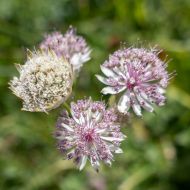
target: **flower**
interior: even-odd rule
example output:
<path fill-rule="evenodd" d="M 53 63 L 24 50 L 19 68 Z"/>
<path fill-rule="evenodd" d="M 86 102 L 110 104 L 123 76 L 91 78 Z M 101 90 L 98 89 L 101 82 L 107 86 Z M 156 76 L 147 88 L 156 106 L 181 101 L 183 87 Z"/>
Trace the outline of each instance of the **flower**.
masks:
<path fill-rule="evenodd" d="M 10 82 L 10 88 L 14 94 L 23 100 L 23 106 L 22 110 L 34 112 L 46 112 L 57 107 L 68 98 L 72 90 L 73 76 L 72 66 L 62 57 L 58 57 L 54 52 L 50 51 L 46 52 L 42 51 L 36 51 L 34 52 L 29 52 L 26 63 L 23 65 L 16 65 L 20 75 L 19 77 L 14 77 Z"/>
<path fill-rule="evenodd" d="M 100 91 L 104 94 L 118 94 L 123 93 L 119 100 L 117 107 L 119 112 L 126 114 L 131 107 L 137 116 L 142 116 L 141 107 L 146 110 L 150 112 L 154 110 L 152 106 L 153 103 L 159 106 L 164 105 L 165 99 L 164 93 L 171 75 L 169 75 L 166 69 L 168 64 L 159 59 L 158 52 L 154 49 L 150 50 L 142 48 L 124 48 L 113 53 L 109 58 L 109 60 L 105 61 L 103 65 L 100 66 L 102 71 L 106 77 L 96 75 L 97 79 L 108 86 L 104 88 Z"/>
<path fill-rule="evenodd" d="M 73 29 L 71 26 L 63 36 L 60 32 L 55 32 L 51 34 L 46 36 L 44 40 L 40 45 L 40 48 L 46 50 L 52 49 L 57 55 L 58 56 L 63 56 L 67 59 L 69 60 L 73 67 L 74 72 L 77 73 L 79 72 L 84 63 L 90 60 L 90 55 L 91 51 L 86 42 L 84 38 L 76 34 L 76 29 Z"/>
<path fill-rule="evenodd" d="M 111 161 L 113 160 L 113 153 L 122 153 L 122 150 L 118 147 L 120 146 L 120 142 L 124 140 L 125 136 L 120 132 L 120 126 L 117 122 L 117 115 L 115 114 L 113 109 L 106 109 L 105 104 L 99 101 L 92 101 L 93 100 L 89 99 L 84 100 L 78 100 L 77 103 L 71 103 L 71 117 L 69 117 L 67 112 L 65 111 L 62 112 L 57 122 L 55 135 L 58 141 L 58 147 L 63 154 L 66 155 L 67 159 L 73 159 L 78 166 L 81 171 L 83 169 L 88 159 L 95 170 L 96 168 L 97 172 L 101 161 L 107 164 L 111 165 Z"/>

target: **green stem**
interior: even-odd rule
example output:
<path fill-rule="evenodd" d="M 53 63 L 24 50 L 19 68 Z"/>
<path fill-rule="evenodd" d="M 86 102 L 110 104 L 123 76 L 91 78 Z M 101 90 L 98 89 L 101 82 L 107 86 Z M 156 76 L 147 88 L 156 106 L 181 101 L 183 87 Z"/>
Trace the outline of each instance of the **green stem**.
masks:
<path fill-rule="evenodd" d="M 63 105 L 64 107 L 68 112 L 69 114 L 70 112 L 70 105 L 69 107 L 68 103 L 65 102 Z"/>

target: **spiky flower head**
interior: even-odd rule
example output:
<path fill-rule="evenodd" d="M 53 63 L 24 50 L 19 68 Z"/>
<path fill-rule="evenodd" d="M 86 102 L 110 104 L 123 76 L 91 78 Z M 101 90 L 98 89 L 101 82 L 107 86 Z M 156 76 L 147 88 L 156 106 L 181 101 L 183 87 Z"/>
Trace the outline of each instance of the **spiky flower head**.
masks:
<path fill-rule="evenodd" d="M 77 73 L 78 73 L 83 64 L 89 60 L 90 60 L 90 55 L 91 51 L 83 37 L 76 34 L 76 29 L 70 27 L 67 32 L 63 35 L 59 32 L 54 32 L 51 34 L 46 36 L 44 40 L 40 45 L 40 48 L 47 50 L 51 49 L 52 50 L 58 55 L 56 56 L 63 56 L 67 59 L 69 60 L 73 67 L 74 72 Z"/>
<path fill-rule="evenodd" d="M 45 52 L 38 50 L 40 51 L 28 52 L 27 60 L 24 65 L 16 65 L 20 75 L 19 77 L 14 77 L 10 82 L 10 88 L 14 94 L 23 100 L 23 106 L 22 110 L 34 112 L 46 112 L 57 107 L 67 99 L 71 92 L 72 88 L 73 78 L 73 74 L 72 67 L 68 61 L 62 57 L 58 57 L 54 52 L 50 51 Z"/>
<path fill-rule="evenodd" d="M 122 153 L 122 151 L 119 147 L 121 142 L 125 137 L 120 131 L 120 126 L 117 122 L 117 116 L 113 109 L 106 109 L 105 103 L 98 101 L 93 101 L 90 99 L 86 99 L 84 100 L 80 100 L 75 103 L 71 103 L 71 117 L 68 116 L 67 112 L 62 112 L 57 122 L 56 130 L 55 135 L 58 140 L 58 147 L 63 154 L 69 159 L 73 159 L 78 166 L 81 171 L 84 167 L 87 160 L 89 160 L 94 169 L 98 170 L 101 161 L 107 164 L 111 165 L 111 161 L 113 160 L 113 153 Z"/>
<path fill-rule="evenodd" d="M 103 88 L 101 92 L 104 94 L 121 94 L 117 107 L 118 107 L 119 112 L 126 114 L 131 106 L 136 115 L 141 116 L 141 107 L 150 112 L 154 110 L 152 106 L 153 103 L 159 106 L 163 106 L 166 99 L 164 93 L 168 83 L 170 75 L 168 73 L 166 69 L 168 64 L 164 62 L 157 56 L 159 52 L 155 49 L 133 48 L 124 48 L 113 53 L 109 58 L 101 67 L 102 72 L 104 73 L 106 77 L 103 77 L 97 74 L 97 78 L 103 83 L 107 85 L 107 87 Z"/>

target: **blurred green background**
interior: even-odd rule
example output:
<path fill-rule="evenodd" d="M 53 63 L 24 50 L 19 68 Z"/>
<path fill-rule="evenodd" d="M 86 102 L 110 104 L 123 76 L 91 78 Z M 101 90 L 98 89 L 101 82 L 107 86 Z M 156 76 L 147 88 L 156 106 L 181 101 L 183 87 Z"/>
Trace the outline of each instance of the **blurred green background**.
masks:
<path fill-rule="evenodd" d="M 0 190 L 118 190 L 190 190 L 190 76 L 190 0 L 184 0 L 0 0 Z M 14 75 L 18 75 L 13 63 L 24 63 L 26 48 L 32 49 L 39 44 L 44 34 L 56 30 L 65 32 L 69 25 L 77 27 L 78 33 L 84 36 L 93 50 L 91 59 L 83 68 L 74 89 L 73 100 L 87 96 L 91 96 L 97 100 L 102 98 L 100 91 L 103 85 L 96 80 L 95 73 L 100 73 L 99 66 L 110 54 L 120 46 L 120 41 L 125 42 L 127 47 L 140 42 L 144 46 L 156 44 L 164 50 L 163 57 L 166 53 L 171 60 L 169 64 L 169 71 L 176 70 L 178 75 L 172 80 L 167 92 L 168 100 L 166 106 L 161 108 L 156 108 L 156 115 L 149 113 L 144 113 L 144 120 L 135 117 L 127 121 L 123 130 L 129 139 L 121 144 L 125 154 L 117 155 L 111 167 L 102 166 L 99 173 L 94 172 L 89 165 L 81 173 L 74 167 L 71 161 L 64 161 L 56 148 L 56 142 L 52 136 L 57 116 L 61 108 L 51 111 L 49 115 L 41 113 L 30 113 L 21 111 L 21 101 L 11 93 L 8 87 L 8 82 Z"/>

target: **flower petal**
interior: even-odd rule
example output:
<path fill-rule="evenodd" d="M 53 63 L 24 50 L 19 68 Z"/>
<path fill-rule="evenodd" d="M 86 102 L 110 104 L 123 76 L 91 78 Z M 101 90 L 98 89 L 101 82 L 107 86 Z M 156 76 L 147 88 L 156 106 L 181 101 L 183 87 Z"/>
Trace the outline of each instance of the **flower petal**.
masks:
<path fill-rule="evenodd" d="M 105 160 L 105 163 L 110 166 L 112 165 L 111 161 L 109 160 Z"/>
<path fill-rule="evenodd" d="M 118 154 L 121 153 L 123 153 L 123 150 L 117 146 L 116 146 L 112 144 L 108 147 L 110 147 L 110 150 Z"/>
<path fill-rule="evenodd" d="M 153 112 L 154 109 L 153 108 L 149 102 L 148 102 L 140 96 L 140 94 L 138 90 L 134 88 L 135 93 L 138 101 L 139 101 L 140 105 L 141 106 L 146 110 L 150 112 Z"/>
<path fill-rule="evenodd" d="M 62 126 L 63 127 L 69 131 L 72 132 L 74 131 L 71 127 L 63 123 L 61 124 Z"/>
<path fill-rule="evenodd" d="M 134 111 L 137 116 L 142 116 L 141 112 L 141 108 L 139 104 L 137 103 L 136 103 L 132 105 L 132 107 Z"/>
<path fill-rule="evenodd" d="M 115 151 L 115 153 L 119 154 L 124 152 L 123 151 L 121 148 L 117 148 Z"/>
<path fill-rule="evenodd" d="M 119 100 L 117 108 L 118 108 L 119 112 L 123 113 L 127 113 L 128 109 L 129 111 L 130 105 L 130 98 L 129 93 L 126 93 L 122 96 L 121 96 L 120 100 Z"/>
<path fill-rule="evenodd" d="M 109 86 L 104 88 L 101 90 L 101 93 L 106 94 L 116 94 L 119 92 L 114 88 Z"/>
<path fill-rule="evenodd" d="M 76 123 L 80 124 L 79 118 L 78 120 L 75 116 L 75 115 L 74 111 L 71 109 L 71 113 L 72 117 Z"/>
<path fill-rule="evenodd" d="M 117 94 L 121 92 L 127 88 L 124 86 L 119 86 L 117 89 L 117 90 L 113 87 L 108 86 L 108 87 L 103 88 L 101 91 L 101 93 L 106 94 Z"/>
<path fill-rule="evenodd" d="M 87 156 L 83 156 L 81 160 L 81 162 L 79 168 L 80 171 L 83 169 L 86 164 L 87 160 Z"/>
<path fill-rule="evenodd" d="M 85 119 L 82 113 L 79 119 L 79 121 L 81 125 L 84 124 L 85 124 Z"/>
<path fill-rule="evenodd" d="M 21 72 L 23 66 L 19 64 L 15 64 L 15 66 L 18 72 Z"/>
<path fill-rule="evenodd" d="M 157 91 L 161 94 L 164 94 L 165 93 L 165 89 L 161 87 L 157 87 Z"/>
<path fill-rule="evenodd" d="M 138 95 L 136 95 L 137 98 L 141 106 L 146 110 L 150 112 L 153 112 L 154 110 L 152 106 L 150 105 L 152 104 L 147 103 L 143 98 Z"/>
<path fill-rule="evenodd" d="M 96 160 L 94 160 L 91 158 L 90 157 L 90 161 L 93 168 L 98 172 L 99 170 L 100 163 L 99 162 L 96 158 Z"/>
<path fill-rule="evenodd" d="M 100 67 L 102 72 L 108 77 L 113 77 L 117 75 L 112 71 L 112 70 L 105 67 L 106 66 L 101 65 Z"/>
<path fill-rule="evenodd" d="M 117 75 L 121 76 L 125 79 L 126 79 L 126 75 L 122 72 L 120 68 L 116 67 L 112 69 L 115 71 L 113 72 L 117 73 Z"/>
<path fill-rule="evenodd" d="M 71 57 L 70 61 L 72 65 L 76 67 L 80 67 L 81 64 L 82 66 L 81 57 L 81 53 L 76 53 Z"/>
<path fill-rule="evenodd" d="M 102 113 L 100 112 L 96 114 L 95 121 L 98 122 L 102 119 Z"/>
<path fill-rule="evenodd" d="M 139 93 L 141 97 L 149 103 L 153 103 L 154 102 L 152 98 L 148 97 L 148 96 L 145 92 L 141 91 Z"/>
<path fill-rule="evenodd" d="M 130 93 L 130 95 L 132 102 L 132 106 L 133 110 L 137 116 L 142 116 L 141 112 L 141 108 L 138 102 L 137 101 L 136 97 L 135 97 L 134 93 Z"/>
<path fill-rule="evenodd" d="M 110 137 L 106 137 L 100 136 L 101 139 L 113 142 L 114 141 L 122 141 L 124 138 Z"/>
<path fill-rule="evenodd" d="M 107 85 L 109 85 L 109 84 L 106 78 L 99 75 L 95 75 L 99 81 Z"/>

